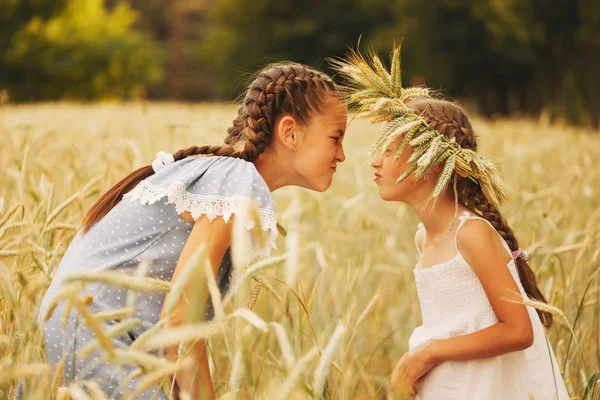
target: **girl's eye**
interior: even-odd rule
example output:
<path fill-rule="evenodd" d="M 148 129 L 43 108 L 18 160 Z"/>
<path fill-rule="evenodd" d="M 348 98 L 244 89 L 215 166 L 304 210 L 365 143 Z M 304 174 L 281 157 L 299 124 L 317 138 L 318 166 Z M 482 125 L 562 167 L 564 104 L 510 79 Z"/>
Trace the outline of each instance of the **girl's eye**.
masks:
<path fill-rule="evenodd" d="M 341 137 L 330 137 L 335 140 L 336 144 L 337 142 L 338 144 L 341 139 Z"/>

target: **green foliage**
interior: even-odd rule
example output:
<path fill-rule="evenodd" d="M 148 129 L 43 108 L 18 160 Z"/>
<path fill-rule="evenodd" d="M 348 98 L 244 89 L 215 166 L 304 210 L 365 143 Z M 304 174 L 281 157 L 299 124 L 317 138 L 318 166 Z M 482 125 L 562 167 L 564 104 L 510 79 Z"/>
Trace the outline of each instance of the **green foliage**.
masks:
<path fill-rule="evenodd" d="M 150 98 L 199 99 L 232 99 L 242 92 L 252 72 L 270 62 L 288 60 L 304 63 L 331 72 L 324 60 L 329 57 L 343 56 L 349 45 L 372 45 L 380 53 L 387 52 L 391 40 L 403 38 L 403 82 L 408 86 L 425 85 L 440 89 L 444 95 L 466 101 L 482 115 L 539 114 L 543 112 L 570 122 L 600 126 L 600 75 L 595 71 L 600 58 L 600 3 L 596 0 L 557 0 L 551 3 L 532 0 L 440 0 L 433 2 L 418 0 L 257 0 L 250 2 L 241 0 L 0 0 L 0 89 L 8 87 L 12 100 L 29 100 L 70 97 L 84 98 L 125 97 L 146 91 Z M 158 79 L 163 68 L 169 71 L 163 79 Z M 388 67 L 391 60 L 381 59 Z"/>
<path fill-rule="evenodd" d="M 294 61 L 327 69 L 323 59 L 327 57 L 343 54 L 351 43 L 356 43 L 360 36 L 376 30 L 378 26 L 393 23 L 386 1 L 338 0 L 319 1 L 315 0 L 298 1 L 260 0 L 249 2 L 242 0 L 228 0 L 226 1 L 214 1 L 208 11 L 208 24 L 201 48 L 203 62 L 213 71 L 218 71 L 214 78 L 219 86 L 217 92 L 223 96 L 231 96 L 232 88 L 237 87 L 237 94 L 244 88 L 239 85 L 247 82 L 248 74 L 270 62 L 285 60 Z"/>
<path fill-rule="evenodd" d="M 382 31 L 377 43 L 382 50 L 393 35 L 404 36 L 405 71 L 412 71 L 413 84 L 425 81 L 429 87 L 441 87 L 446 95 L 468 99 L 483 115 L 522 113 L 536 114 L 544 111 L 553 117 L 560 117 L 575 123 L 584 123 L 600 127 L 600 99 L 594 95 L 600 88 L 600 77 L 591 71 L 600 60 L 600 3 L 592 0 L 560 0 L 550 3 L 531 0 L 482 1 L 466 0 L 442 0 L 434 3 L 403 0 L 394 3 L 393 12 L 398 23 Z"/>
<path fill-rule="evenodd" d="M 105 10 L 103 0 L 69 0 L 61 11 L 48 19 L 35 15 L 11 37 L 10 47 L 4 55 L 4 61 L 14 73 L 1 76 L 13 99 L 53 99 L 68 98 L 73 99 L 128 98 L 141 95 L 145 85 L 161 78 L 159 51 L 144 35 L 131 29 L 137 14 L 123 2 L 110 11 Z"/>

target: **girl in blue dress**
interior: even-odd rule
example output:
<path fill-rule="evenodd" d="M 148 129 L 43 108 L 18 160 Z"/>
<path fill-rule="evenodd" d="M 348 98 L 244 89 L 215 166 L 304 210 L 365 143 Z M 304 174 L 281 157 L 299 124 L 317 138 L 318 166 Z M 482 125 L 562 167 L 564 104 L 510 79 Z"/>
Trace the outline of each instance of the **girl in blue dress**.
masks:
<path fill-rule="evenodd" d="M 65 280 L 71 273 L 112 270 L 132 274 L 141 261 L 149 261 L 148 275 L 175 283 L 185 264 L 199 247 L 203 246 L 223 295 L 228 289 L 231 270 L 230 246 L 232 235 L 232 219 L 250 202 L 254 204 L 270 244 L 249 258 L 268 254 L 277 236 L 276 217 L 271 192 L 285 186 L 294 185 L 321 192 L 329 188 L 338 164 L 345 160 L 342 144 L 347 122 L 345 103 L 332 80 L 324 74 L 297 63 L 285 63 L 270 66 L 262 70 L 249 86 L 244 100 L 222 145 L 189 146 L 172 154 L 160 152 L 152 164 L 134 171 L 115 185 L 98 200 L 85 215 L 81 229 L 68 247 L 42 303 L 40 317 L 46 314 L 53 298 L 64 286 Z M 77 312 L 70 311 L 64 329 L 62 321 L 66 305 L 61 302 L 44 325 L 48 362 L 55 365 L 64 363 L 62 386 L 74 381 L 95 380 L 110 398 L 119 398 L 135 389 L 139 380 L 123 381 L 136 367 L 108 363 L 101 349 L 82 359 L 78 351 L 97 338 Z M 136 297 L 134 316 L 144 323 L 111 341 L 114 348 L 128 348 L 145 331 L 164 317 L 165 294 L 161 292 L 139 292 Z M 175 379 L 177 386 L 188 391 L 193 398 L 214 398 L 204 341 L 199 341 L 189 350 L 195 359 L 194 366 L 177 373 Z M 91 311 L 96 312 L 126 308 L 127 290 L 107 284 L 93 283 L 81 293 L 91 295 Z M 170 318 L 170 325 L 179 323 L 188 306 L 185 301 L 179 299 Z M 167 395 L 157 386 L 143 392 L 142 398 L 167 399 Z M 168 360 L 176 360 L 178 348 L 166 348 Z M 103 329 L 110 329 L 117 321 L 103 323 Z M 207 319 L 212 318 L 212 310 L 208 306 Z"/>

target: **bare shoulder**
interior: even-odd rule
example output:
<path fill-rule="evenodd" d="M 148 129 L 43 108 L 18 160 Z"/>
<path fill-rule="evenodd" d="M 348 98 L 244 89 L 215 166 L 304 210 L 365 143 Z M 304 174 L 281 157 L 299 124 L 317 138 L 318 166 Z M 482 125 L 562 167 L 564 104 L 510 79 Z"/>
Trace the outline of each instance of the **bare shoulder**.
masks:
<path fill-rule="evenodd" d="M 491 261 L 501 261 L 505 264 L 510 261 L 510 257 L 505 247 L 503 246 L 502 239 L 498 232 L 487 222 L 478 218 L 472 218 L 465 221 L 457 232 L 456 239 L 457 246 L 464 259 L 473 267 L 481 265 L 489 265 Z"/>

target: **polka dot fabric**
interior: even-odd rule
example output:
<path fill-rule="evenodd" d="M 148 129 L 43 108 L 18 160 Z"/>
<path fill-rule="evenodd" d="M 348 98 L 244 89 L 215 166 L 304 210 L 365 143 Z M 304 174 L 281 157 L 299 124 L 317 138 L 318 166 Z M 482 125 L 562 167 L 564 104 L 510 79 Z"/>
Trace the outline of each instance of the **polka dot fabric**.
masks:
<path fill-rule="evenodd" d="M 211 221 L 220 216 L 226 221 L 250 201 L 257 207 L 263 228 L 269 232 L 270 246 L 261 253 L 267 255 L 277 236 L 275 211 L 269 188 L 252 163 L 243 160 L 224 157 L 198 157 L 179 160 L 141 182 L 101 220 L 85 234 L 79 232 L 69 246 L 57 270 L 40 308 L 40 318 L 44 315 L 53 297 L 60 292 L 65 278 L 73 272 L 115 270 L 133 275 L 142 259 L 150 262 L 147 275 L 170 281 L 182 250 L 194 224 L 178 216 L 188 210 L 195 219 L 205 214 Z M 103 360 L 103 351 L 99 350 L 84 359 L 75 353 L 96 338 L 74 310 L 70 312 L 65 329 L 61 321 L 65 312 L 65 304 L 61 303 L 44 326 L 48 362 L 56 365 L 61 359 L 65 360 L 63 381 L 65 385 L 74 380 L 95 379 L 110 398 L 117 398 L 137 385 L 140 381 L 124 379 L 137 368 L 133 365 L 112 365 Z M 136 295 L 135 317 L 141 320 L 140 325 L 112 341 L 115 348 L 127 348 L 141 334 L 158 321 L 165 296 L 165 292 L 141 292 Z M 96 283 L 87 286 L 80 294 L 91 294 L 93 301 L 91 307 L 94 312 L 126 308 L 127 289 Z M 216 277 L 223 296 L 228 289 L 232 267 L 230 254 L 228 250 Z M 154 387 L 146 391 L 141 398 L 167 399 L 159 388 Z M 105 322 L 102 329 L 108 329 L 118 321 Z M 212 319 L 212 308 L 210 303 L 207 308 L 207 318 Z"/>

